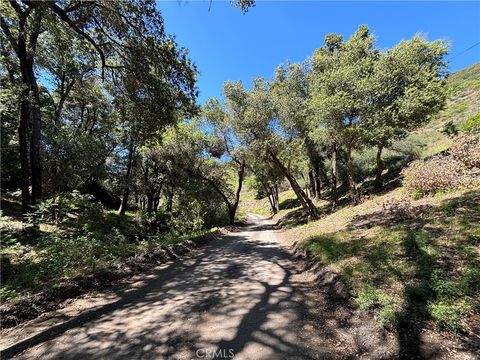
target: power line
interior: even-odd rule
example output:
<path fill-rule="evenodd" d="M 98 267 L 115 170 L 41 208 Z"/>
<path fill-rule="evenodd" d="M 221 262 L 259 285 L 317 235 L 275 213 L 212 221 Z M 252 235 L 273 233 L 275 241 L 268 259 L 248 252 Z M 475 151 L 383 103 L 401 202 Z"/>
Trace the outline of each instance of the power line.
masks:
<path fill-rule="evenodd" d="M 452 60 L 463 54 L 468 51 L 479 45 L 480 45 L 480 42 L 478 42 L 474 44 L 468 48 L 457 54 L 449 60 Z"/>

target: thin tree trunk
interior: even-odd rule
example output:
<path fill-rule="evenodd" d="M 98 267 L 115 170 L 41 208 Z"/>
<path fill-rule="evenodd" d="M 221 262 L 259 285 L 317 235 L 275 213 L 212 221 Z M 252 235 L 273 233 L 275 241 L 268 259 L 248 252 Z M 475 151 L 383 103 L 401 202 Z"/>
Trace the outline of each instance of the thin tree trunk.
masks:
<path fill-rule="evenodd" d="M 168 190 L 167 192 L 167 196 L 166 211 L 170 213 L 172 212 L 173 208 L 173 189 L 172 191 Z"/>
<path fill-rule="evenodd" d="M 267 199 L 268 198 L 272 213 L 275 214 L 276 212 L 274 199 L 274 195 L 271 187 L 269 187 L 263 183 L 262 182 L 265 191 L 267 195 Z"/>
<path fill-rule="evenodd" d="M 273 163 L 277 166 L 287 179 L 296 195 L 302 206 L 307 212 L 311 218 L 315 220 L 319 218 L 318 212 L 315 206 L 309 197 L 307 196 L 298 183 L 295 178 L 287 168 L 283 164 L 273 152 L 270 152 L 270 157 Z"/>
<path fill-rule="evenodd" d="M 230 210 L 230 206 L 229 208 L 229 220 L 231 226 L 235 223 L 235 217 L 239 202 L 240 198 L 241 189 L 242 189 L 245 170 L 245 162 L 243 161 L 240 165 L 240 167 L 238 171 L 238 183 L 236 192 L 235 201 Z"/>
<path fill-rule="evenodd" d="M 120 215 L 125 215 L 128 205 L 128 200 L 130 192 L 130 186 L 129 186 L 133 160 L 134 146 L 133 140 L 131 137 L 130 140 L 128 151 L 127 166 L 125 178 L 125 186 L 120 205 L 119 212 Z"/>
<path fill-rule="evenodd" d="M 315 181 L 315 178 L 314 171 L 312 168 L 308 173 L 310 186 L 311 192 L 311 194 L 313 198 L 317 198 L 318 197 L 317 192 L 317 185 Z"/>
<path fill-rule="evenodd" d="M 351 146 L 347 146 L 347 172 L 349 183 L 351 198 L 354 204 L 357 204 L 359 201 L 358 191 L 354 176 L 354 172 L 352 156 L 352 150 Z"/>
<path fill-rule="evenodd" d="M 320 199 L 321 195 L 321 191 L 322 183 L 320 177 L 320 166 L 317 165 L 314 170 L 313 176 L 314 176 L 315 189 L 316 189 L 315 197 L 318 199 Z"/>
<path fill-rule="evenodd" d="M 334 142 L 333 145 L 332 149 L 331 162 L 332 171 L 331 182 L 331 194 L 332 210 L 335 210 L 337 203 L 337 154 L 338 150 L 336 142 Z"/>
<path fill-rule="evenodd" d="M 383 185 L 382 180 L 382 175 L 384 168 L 384 164 L 382 160 L 382 153 L 383 147 L 382 145 L 378 145 L 377 149 L 376 160 L 376 175 L 375 179 L 374 186 L 376 189 L 380 189 Z"/>
<path fill-rule="evenodd" d="M 279 210 L 279 199 L 278 184 L 275 184 L 274 187 L 274 198 L 275 212 L 277 213 Z"/>

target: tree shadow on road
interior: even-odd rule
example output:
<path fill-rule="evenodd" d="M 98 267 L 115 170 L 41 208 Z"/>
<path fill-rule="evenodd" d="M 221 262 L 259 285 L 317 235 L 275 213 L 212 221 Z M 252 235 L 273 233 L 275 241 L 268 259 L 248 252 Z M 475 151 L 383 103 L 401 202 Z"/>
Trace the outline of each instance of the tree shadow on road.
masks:
<path fill-rule="evenodd" d="M 165 268 L 151 272 L 143 281 L 142 285 L 115 288 L 110 302 L 72 317 L 63 317 L 57 324 L 7 348 L 2 353 L 2 358 L 9 358 L 17 355 L 21 358 L 29 358 L 31 354 L 45 359 L 52 358 L 72 359 L 85 358 L 152 358 L 187 359 L 196 358 L 197 349 L 231 349 L 237 354 L 251 346 L 258 346 L 280 358 L 326 358 L 319 352 L 313 352 L 296 332 L 292 332 L 291 326 L 296 326 L 300 332 L 308 307 L 302 302 L 304 287 L 293 283 L 291 277 L 297 270 L 290 254 L 276 243 L 264 240 L 252 240 L 245 237 L 249 232 L 272 229 L 271 225 L 259 224 L 245 229 L 245 233 L 235 233 L 213 242 L 196 257 L 183 261 L 177 260 Z M 203 326 L 207 319 L 219 319 L 214 327 L 225 331 L 214 339 Z M 268 325 L 274 316 L 280 317 L 274 321 L 275 326 Z M 241 315 L 233 315 L 240 310 Z"/>

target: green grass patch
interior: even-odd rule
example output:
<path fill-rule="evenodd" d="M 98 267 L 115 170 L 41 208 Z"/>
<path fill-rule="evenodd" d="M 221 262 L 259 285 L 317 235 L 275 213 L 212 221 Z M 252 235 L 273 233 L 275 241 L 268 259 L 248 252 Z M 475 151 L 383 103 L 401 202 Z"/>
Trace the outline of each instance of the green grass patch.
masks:
<path fill-rule="evenodd" d="M 321 233 L 308 237 L 300 245 L 341 273 L 356 293 L 356 301 L 360 308 L 374 310 L 380 323 L 389 328 L 394 327 L 404 321 L 431 319 L 435 320 L 439 326 L 454 331 L 460 330 L 472 312 L 479 311 L 480 287 L 480 256 L 478 251 L 480 244 L 480 191 L 472 191 L 454 199 L 439 200 L 440 204 L 425 211 L 423 218 L 385 222 L 372 220 L 368 225 L 357 226 L 353 223 L 345 230 L 332 233 Z"/>

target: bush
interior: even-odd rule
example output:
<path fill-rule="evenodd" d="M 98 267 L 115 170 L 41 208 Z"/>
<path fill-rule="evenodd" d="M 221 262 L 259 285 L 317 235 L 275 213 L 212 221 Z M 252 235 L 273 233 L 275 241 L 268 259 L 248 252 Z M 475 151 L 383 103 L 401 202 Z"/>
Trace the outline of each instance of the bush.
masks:
<path fill-rule="evenodd" d="M 414 161 L 402 172 L 404 176 L 404 183 L 406 191 L 410 194 L 415 194 L 416 199 L 421 195 L 433 194 L 437 191 L 451 189 L 459 186 L 464 183 L 463 179 L 464 167 L 460 161 L 449 157 L 430 159 L 426 161 Z"/>
<path fill-rule="evenodd" d="M 93 197 L 89 195 L 84 195 L 75 190 L 68 193 L 61 193 L 51 198 L 44 200 L 38 205 L 35 216 L 44 223 L 52 223 L 56 225 L 75 219 L 82 222 L 93 217 L 99 217 L 104 211 L 103 206 L 99 203 L 94 201 Z"/>
<path fill-rule="evenodd" d="M 480 137 L 471 135 L 463 135 L 457 137 L 452 145 L 450 149 L 451 156 L 462 163 L 469 168 L 473 168 L 475 167 L 480 168 Z"/>
<path fill-rule="evenodd" d="M 460 130 L 464 132 L 475 133 L 480 133 L 480 113 L 477 113 L 477 114 L 473 116 L 467 120 L 460 126 Z"/>
<path fill-rule="evenodd" d="M 452 120 L 451 120 L 446 123 L 445 124 L 442 130 L 442 133 L 447 136 L 452 137 L 456 136 L 458 134 L 458 130 Z"/>
<path fill-rule="evenodd" d="M 403 170 L 405 188 L 412 197 L 417 198 L 426 195 L 463 186 L 474 184 L 478 182 L 480 163 L 480 137 L 472 135 L 461 135 L 455 137 L 453 143 L 450 148 L 450 153 L 445 156 L 439 156 L 423 161 L 413 161 L 407 168 Z"/>
<path fill-rule="evenodd" d="M 116 228 L 112 228 L 108 236 L 95 232 L 89 231 L 87 227 L 75 234 L 53 234 L 42 237 L 39 244 L 44 250 L 45 256 L 44 260 L 45 264 L 42 269 L 45 273 L 45 277 L 71 275 L 70 273 L 76 273 L 80 270 L 90 270 L 113 263 L 117 259 L 128 256 L 134 252 L 134 245 L 128 244 L 124 235 Z"/>

